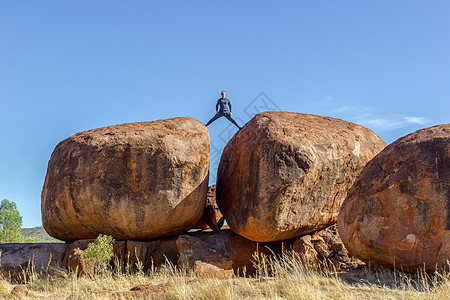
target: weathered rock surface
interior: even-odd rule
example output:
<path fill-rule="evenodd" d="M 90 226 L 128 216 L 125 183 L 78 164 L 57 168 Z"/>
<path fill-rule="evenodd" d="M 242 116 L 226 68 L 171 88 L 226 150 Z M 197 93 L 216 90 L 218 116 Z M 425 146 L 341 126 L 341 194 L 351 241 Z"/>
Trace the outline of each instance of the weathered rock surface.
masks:
<path fill-rule="evenodd" d="M 75 272 L 79 275 L 83 274 L 94 275 L 94 268 L 88 265 L 85 258 L 83 257 L 84 249 L 85 251 L 90 243 L 94 242 L 94 239 L 84 239 L 82 240 L 78 240 L 73 242 L 67 246 L 67 249 L 62 259 L 61 264 L 62 267 Z M 126 243 L 125 241 L 115 241 L 113 248 L 114 257 L 112 260 L 113 262 L 117 261 L 122 267 L 125 261 Z"/>
<path fill-rule="evenodd" d="M 100 128 L 78 133 L 58 144 L 51 157 L 42 193 L 42 216 L 44 228 L 53 237 L 67 241 L 82 239 L 95 238 L 100 234 L 106 234 L 121 240 L 130 240 L 148 239 L 182 233 L 192 228 L 200 218 L 204 209 L 208 184 L 209 156 L 209 134 L 207 128 L 200 122 L 188 117 L 175 118 L 150 122 L 132 123 Z"/>
<path fill-rule="evenodd" d="M 14 281 L 20 282 L 21 280 L 20 276 L 22 271 L 31 270 L 33 264 L 35 272 L 39 272 L 46 269 L 51 266 L 55 266 L 57 267 L 61 266 L 61 261 L 67 248 L 67 244 L 57 243 L 33 243 L 35 244 L 25 243 L 20 244 L 14 243 L 16 244 L 0 244 L 0 249 L 1 253 L 0 260 L 0 275 L 5 278 L 9 278 Z"/>
<path fill-rule="evenodd" d="M 216 185 L 213 185 L 208 188 L 206 206 L 202 216 L 198 223 L 194 227 L 194 229 L 200 229 L 204 230 L 207 229 L 211 229 L 214 231 L 220 231 L 224 223 L 224 219 L 222 214 L 220 211 L 216 202 Z"/>
<path fill-rule="evenodd" d="M 447 267 L 450 259 L 450 123 L 420 130 L 399 139 L 387 147 L 368 163 L 351 189 L 341 208 L 338 221 L 340 235 L 349 252 L 368 263 L 414 271 L 425 265 L 427 271 L 434 271 L 436 266 Z"/>
<path fill-rule="evenodd" d="M 359 125 L 333 118 L 289 112 L 264 112 L 257 115 L 244 126 L 228 143 L 223 151 L 218 170 L 217 189 L 217 203 L 228 224 L 233 231 L 251 240 L 262 242 L 289 239 L 327 227 L 336 221 L 340 205 L 345 198 L 348 190 L 366 163 L 385 147 L 385 142 L 370 130 Z"/>
<path fill-rule="evenodd" d="M 334 225 L 313 233 L 309 235 L 305 235 L 295 240 L 294 244 L 292 246 L 292 250 L 298 253 L 302 261 L 306 266 L 319 269 L 325 267 L 331 268 L 331 265 L 338 270 L 345 269 L 352 265 L 352 259 L 341 240 L 338 234 L 337 225 Z"/>
<path fill-rule="evenodd" d="M 143 272 L 147 272 L 153 268 L 157 269 L 166 262 L 169 262 L 175 265 L 177 264 L 178 254 L 176 242 L 177 237 L 170 237 L 162 239 L 148 242 L 134 241 L 127 241 L 126 251 L 127 251 L 125 262 L 132 270 L 136 270 L 138 265 L 141 265 Z"/>
<path fill-rule="evenodd" d="M 62 265 L 62 267 L 66 268 L 66 269 L 77 273 L 77 275 L 82 275 L 86 274 L 87 275 L 93 276 L 95 275 L 95 271 L 94 266 L 88 264 L 85 258 L 83 257 L 84 251 L 79 248 L 75 248 L 70 250 L 67 254 L 63 260 Z"/>
<path fill-rule="evenodd" d="M 192 268 L 196 274 L 200 276 L 225 277 L 233 273 L 233 271 L 242 273 L 245 269 L 247 275 L 253 274 L 255 270 L 252 262 L 253 258 L 252 255 L 257 251 L 269 255 L 270 251 L 261 244 L 257 245 L 257 243 L 246 239 L 236 234 L 229 230 L 223 230 L 219 232 L 202 232 L 185 235 L 180 235 L 176 241 L 176 243 L 179 255 L 178 264 L 180 266 L 186 265 Z"/>

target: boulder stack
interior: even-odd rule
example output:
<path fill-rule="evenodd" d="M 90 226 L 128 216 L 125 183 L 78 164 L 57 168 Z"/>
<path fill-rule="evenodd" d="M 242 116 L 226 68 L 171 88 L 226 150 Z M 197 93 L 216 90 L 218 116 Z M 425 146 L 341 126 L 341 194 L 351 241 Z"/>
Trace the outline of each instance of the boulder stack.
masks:
<path fill-rule="evenodd" d="M 50 159 L 42 193 L 42 214 L 43 226 L 51 236 L 66 241 L 95 238 L 100 234 L 106 234 L 122 240 L 148 239 L 182 233 L 192 228 L 200 218 L 205 207 L 208 184 L 209 156 L 209 134 L 207 128 L 200 122 L 188 117 L 181 117 L 150 122 L 124 124 L 95 129 L 78 133 L 58 144 Z"/>
<path fill-rule="evenodd" d="M 341 208 L 338 221 L 340 235 L 349 252 L 366 262 L 374 264 L 414 271 L 419 267 L 425 267 L 427 271 L 434 271 L 436 267 L 449 267 L 450 253 L 450 123 L 420 130 L 399 139 L 387 147 L 368 163 L 351 189 Z"/>
<path fill-rule="evenodd" d="M 250 121 L 229 141 L 223 151 L 218 169 L 217 184 L 217 203 L 231 229 L 240 235 L 253 241 L 266 242 L 294 238 L 327 227 L 336 221 L 340 206 L 353 182 L 366 163 L 386 146 L 385 142 L 373 132 L 365 127 L 338 119 L 298 113 L 273 111 L 258 114 Z"/>

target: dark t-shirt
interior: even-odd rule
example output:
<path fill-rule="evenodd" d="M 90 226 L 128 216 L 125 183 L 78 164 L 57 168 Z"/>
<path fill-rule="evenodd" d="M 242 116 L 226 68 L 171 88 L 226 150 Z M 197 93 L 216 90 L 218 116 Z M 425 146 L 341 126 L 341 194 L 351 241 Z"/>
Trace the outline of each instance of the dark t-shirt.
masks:
<path fill-rule="evenodd" d="M 224 113 L 231 113 L 231 103 L 229 99 L 227 98 L 219 98 L 216 105 L 216 111 Z M 218 109 L 219 107 L 219 111 Z"/>

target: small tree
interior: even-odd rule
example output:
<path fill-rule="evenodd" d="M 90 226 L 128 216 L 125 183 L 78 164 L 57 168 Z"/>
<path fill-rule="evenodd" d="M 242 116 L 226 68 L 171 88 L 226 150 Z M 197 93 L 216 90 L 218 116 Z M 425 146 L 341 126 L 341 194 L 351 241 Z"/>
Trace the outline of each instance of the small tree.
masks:
<path fill-rule="evenodd" d="M 100 234 L 95 240 L 94 242 L 90 243 L 86 249 L 83 254 L 83 258 L 85 258 L 87 263 L 89 267 L 94 268 L 96 273 L 104 274 L 107 272 L 109 263 L 114 256 L 113 251 L 114 240 L 112 236 L 104 235 Z"/>
<path fill-rule="evenodd" d="M 25 239 L 21 233 L 22 219 L 18 210 L 15 202 L 4 199 L 0 205 L 0 243 L 12 243 L 33 242 L 33 239 Z"/>

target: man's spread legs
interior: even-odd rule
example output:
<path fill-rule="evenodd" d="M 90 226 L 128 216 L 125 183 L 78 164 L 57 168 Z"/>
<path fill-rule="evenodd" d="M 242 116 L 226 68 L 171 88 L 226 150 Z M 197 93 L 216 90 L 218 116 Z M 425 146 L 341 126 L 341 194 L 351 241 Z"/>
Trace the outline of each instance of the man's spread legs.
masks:
<path fill-rule="evenodd" d="M 208 122 L 205 126 L 208 126 L 209 125 L 217 119 L 223 116 L 223 115 L 224 114 L 219 112 L 213 116 Z"/>
<path fill-rule="evenodd" d="M 225 113 L 224 116 L 235 125 L 240 129 L 242 128 L 237 124 L 237 122 L 231 117 L 230 113 Z"/>

